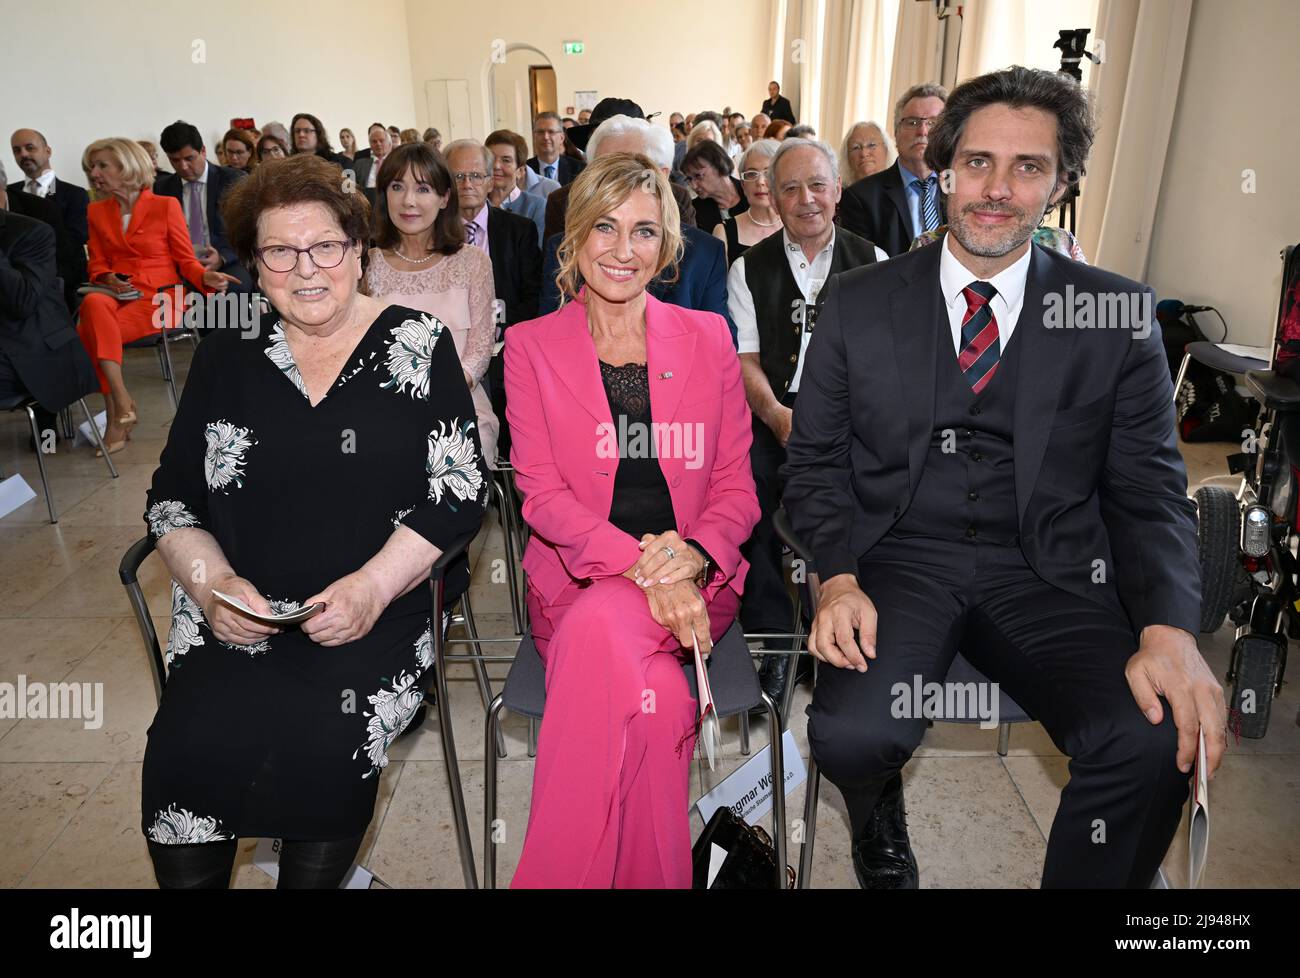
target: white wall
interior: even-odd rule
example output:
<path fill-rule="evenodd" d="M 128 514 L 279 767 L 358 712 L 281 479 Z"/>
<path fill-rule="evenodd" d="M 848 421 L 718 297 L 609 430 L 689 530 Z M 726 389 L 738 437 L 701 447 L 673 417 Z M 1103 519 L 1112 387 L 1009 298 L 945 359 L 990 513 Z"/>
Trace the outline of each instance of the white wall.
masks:
<path fill-rule="evenodd" d="M 468 79 L 473 136 L 484 138 L 490 130 L 483 100 L 482 71 L 491 58 L 493 41 L 530 44 L 545 52 L 556 71 L 560 108 L 573 104 L 574 91 L 595 89 L 600 95 L 632 98 L 649 114 L 661 110 L 664 124 L 672 111 L 689 112 L 728 105 L 751 116 L 758 111 L 765 96 L 771 59 L 770 0 L 657 0 L 644 4 L 613 4 L 605 0 L 499 0 L 482 6 L 438 0 L 407 0 L 414 108 L 421 128 L 427 124 L 426 80 Z M 583 55 L 565 56 L 562 46 L 566 40 L 582 40 L 587 47 Z"/>
<path fill-rule="evenodd" d="M 1300 68 L 1293 46 L 1300 35 L 1300 5 L 1291 0 L 1245 0 L 1236 4 L 1199 1 L 1193 4 L 1183 75 L 1152 237 L 1147 280 L 1161 296 L 1217 306 L 1228 321 L 1231 341 L 1255 345 L 1270 344 L 1275 326 L 1281 279 L 1280 249 L 1300 242 L 1300 199 L 1295 176 L 1300 153 L 1300 130 L 1294 118 Z M 1243 169 L 1256 171 L 1257 193 L 1242 193 Z M 1201 323 L 1212 339 L 1218 339 L 1219 322 L 1211 314 Z"/>
<path fill-rule="evenodd" d="M 86 145 L 95 139 L 115 135 L 156 141 L 162 128 L 180 117 L 198 126 L 214 159 L 214 146 L 233 117 L 253 117 L 258 124 L 275 119 L 287 125 L 296 111 L 318 114 L 337 149 L 339 128 L 350 127 L 364 146 L 366 126 L 376 119 L 405 128 L 415 124 L 404 0 L 310 0 L 309 4 L 274 0 L 223 0 L 218 4 L 181 6 L 156 0 L 45 0 L 34 3 L 6 3 L 0 34 L 0 130 L 9 180 L 21 178 L 8 147 L 9 136 L 19 126 L 43 130 L 54 149 L 53 165 L 62 178 L 85 186 L 79 160 Z M 206 43 L 206 63 L 194 63 L 195 40 Z"/>

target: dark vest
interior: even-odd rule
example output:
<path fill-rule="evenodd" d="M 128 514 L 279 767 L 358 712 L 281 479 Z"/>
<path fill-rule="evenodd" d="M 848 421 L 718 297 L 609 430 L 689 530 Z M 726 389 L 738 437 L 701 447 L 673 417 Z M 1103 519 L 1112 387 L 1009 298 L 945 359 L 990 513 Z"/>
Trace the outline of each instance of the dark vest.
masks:
<path fill-rule="evenodd" d="M 1018 546 L 1019 524 L 1014 475 L 1013 416 L 1020 344 L 1017 331 L 1002 354 L 994 376 L 977 397 L 958 367 L 946 314 L 937 327 L 942 330 L 937 347 L 935 414 L 930 447 L 911 504 L 890 533 L 896 537 L 924 536 L 943 540 Z"/>
<path fill-rule="evenodd" d="M 760 344 L 760 364 L 776 397 L 780 399 L 786 394 L 795 374 L 804 328 L 812 331 L 821 300 L 826 290 L 824 284 L 812 309 L 803 309 L 803 296 L 791 270 L 786 255 L 784 233 L 777 232 L 745 251 L 745 278 L 753 299 Z M 835 273 L 875 262 L 875 246 L 866 239 L 837 227 L 828 278 Z"/>

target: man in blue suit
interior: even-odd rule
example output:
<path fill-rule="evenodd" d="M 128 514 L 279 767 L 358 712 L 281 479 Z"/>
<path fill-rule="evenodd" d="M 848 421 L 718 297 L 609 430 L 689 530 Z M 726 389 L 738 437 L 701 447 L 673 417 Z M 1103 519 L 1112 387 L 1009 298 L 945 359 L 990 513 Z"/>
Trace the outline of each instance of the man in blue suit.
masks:
<path fill-rule="evenodd" d="M 229 240 L 220 208 L 220 202 L 229 189 L 246 176 L 242 171 L 214 164 L 207 160 L 205 147 L 199 130 L 189 123 L 178 121 L 164 128 L 160 138 L 160 144 L 175 172 L 159 175 L 152 190 L 155 194 L 172 196 L 180 201 L 197 258 L 207 268 L 235 276 L 241 284 L 233 290 L 247 292 L 252 290 L 252 277 L 240 262 Z"/>
<path fill-rule="evenodd" d="M 676 282 L 667 283 L 657 278 L 648 289 L 657 299 L 687 308 L 715 312 L 726 318 L 734 343 L 736 339 L 736 328 L 729 313 L 727 301 L 727 263 L 723 242 L 683 222 L 682 231 L 684 250 Z M 667 129 L 630 116 L 616 115 L 602 122 L 588 141 L 588 158 L 593 160 L 601 155 L 618 152 L 643 153 L 667 176 L 671 168 L 673 149 L 672 137 Z M 563 235 L 557 232 L 546 240 L 543 258 L 542 291 L 539 313 L 544 315 L 559 307 L 559 295 L 554 281 L 559 268 L 558 251 Z"/>

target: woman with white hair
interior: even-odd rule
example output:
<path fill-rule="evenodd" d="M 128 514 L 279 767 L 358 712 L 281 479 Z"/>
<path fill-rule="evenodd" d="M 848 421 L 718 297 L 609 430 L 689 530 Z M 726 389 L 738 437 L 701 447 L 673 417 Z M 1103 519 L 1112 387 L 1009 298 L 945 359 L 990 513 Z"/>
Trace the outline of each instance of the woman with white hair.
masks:
<path fill-rule="evenodd" d="M 873 121 L 860 121 L 853 124 L 843 142 L 840 161 L 844 187 L 886 168 L 891 164 L 893 153 L 888 138 L 879 124 Z"/>
<path fill-rule="evenodd" d="M 780 230 L 782 225 L 771 190 L 769 168 L 772 157 L 782 144 L 774 139 L 762 139 L 752 144 L 741 156 L 739 162 L 742 189 L 749 206 L 747 210 L 724 220 L 714 228 L 713 235 L 726 243 L 728 265 L 733 264 L 748 248 Z"/>

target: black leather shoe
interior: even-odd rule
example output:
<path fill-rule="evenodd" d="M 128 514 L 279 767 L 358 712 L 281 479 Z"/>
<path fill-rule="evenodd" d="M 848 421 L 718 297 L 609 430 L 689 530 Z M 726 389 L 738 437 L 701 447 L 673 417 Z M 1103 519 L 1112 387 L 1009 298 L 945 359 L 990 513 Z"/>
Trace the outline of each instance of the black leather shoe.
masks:
<path fill-rule="evenodd" d="M 901 775 L 895 775 L 886 785 L 868 820 L 852 845 L 852 860 L 859 885 L 864 889 L 917 889 L 919 885 L 918 869 L 907 832 L 905 807 L 902 788 Z"/>
<path fill-rule="evenodd" d="M 788 675 L 788 655 L 780 654 L 766 654 L 759 671 L 760 687 L 774 702 L 779 707 L 785 692 Z M 811 681 L 813 673 L 812 656 L 800 655 L 798 662 L 798 667 L 795 678 L 796 683 Z"/>

